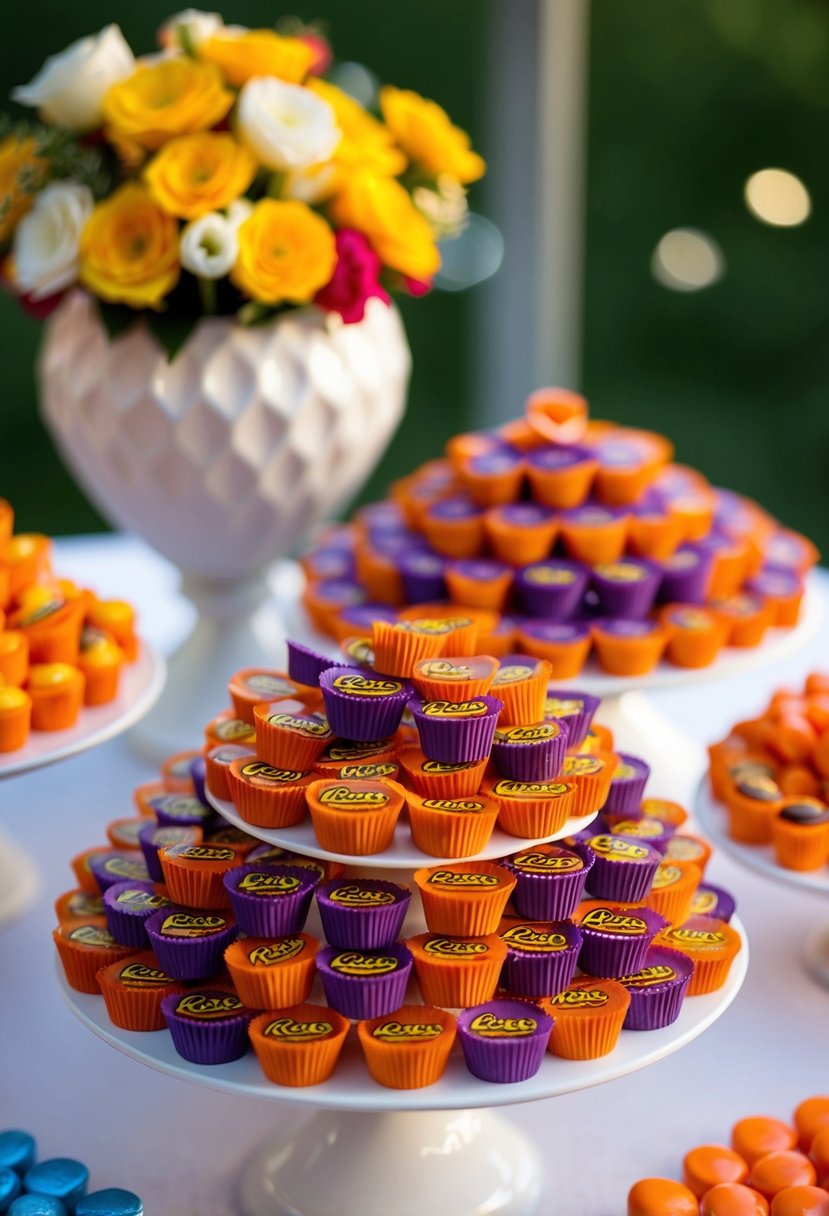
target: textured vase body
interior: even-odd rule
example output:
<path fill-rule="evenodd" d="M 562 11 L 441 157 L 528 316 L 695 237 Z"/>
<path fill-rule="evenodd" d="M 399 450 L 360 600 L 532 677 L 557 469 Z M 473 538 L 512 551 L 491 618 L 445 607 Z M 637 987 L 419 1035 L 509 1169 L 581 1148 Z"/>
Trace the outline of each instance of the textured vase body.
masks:
<path fill-rule="evenodd" d="M 189 575 L 220 580 L 246 575 L 294 549 L 312 526 L 336 511 L 358 490 L 385 449 L 403 414 L 411 357 L 399 313 L 378 300 L 369 300 L 364 321 L 351 325 L 313 308 L 283 315 L 266 325 L 244 329 L 226 318 L 202 318 L 171 364 L 152 332 L 141 323 L 110 339 L 89 296 L 79 291 L 68 296 L 50 320 L 40 364 L 43 415 L 69 467 L 90 498 L 110 521 L 141 536 Z"/>

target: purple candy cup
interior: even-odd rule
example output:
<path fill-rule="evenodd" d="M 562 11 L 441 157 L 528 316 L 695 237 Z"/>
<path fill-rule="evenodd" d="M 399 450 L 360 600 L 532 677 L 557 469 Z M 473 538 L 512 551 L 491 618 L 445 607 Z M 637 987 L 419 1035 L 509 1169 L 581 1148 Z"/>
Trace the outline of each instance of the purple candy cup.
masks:
<path fill-rule="evenodd" d="M 287 864 L 265 864 L 247 863 L 231 870 L 223 877 L 223 884 L 230 898 L 231 905 L 240 931 L 250 936 L 267 938 L 283 936 L 301 931 L 305 924 L 318 877 L 314 872 L 306 868 Z"/>
<path fill-rule="evenodd" d="M 379 620 L 394 623 L 397 619 L 397 611 L 386 604 L 375 603 L 371 602 L 344 608 L 339 615 L 342 622 L 352 627 L 355 634 L 370 634 L 373 622 Z M 335 664 L 328 663 L 327 668 Z"/>
<path fill-rule="evenodd" d="M 356 950 L 379 950 L 393 943 L 399 937 L 411 898 L 411 892 L 408 888 L 392 882 L 376 879 L 337 878 L 318 888 L 316 897 L 324 935 L 330 945 L 338 948 Z"/>
<path fill-rule="evenodd" d="M 643 966 L 633 973 L 620 976 L 618 981 L 627 989 L 631 1000 L 623 1025 L 624 1030 L 650 1031 L 671 1025 L 678 1018 L 694 968 L 693 962 L 680 952 L 669 948 L 655 947 L 647 951 Z"/>
<path fill-rule="evenodd" d="M 328 947 L 319 952 L 316 960 L 326 999 L 329 1005 L 344 1016 L 358 1020 L 382 1016 L 393 1012 L 403 1004 L 413 960 L 409 950 L 397 942 L 378 951 L 368 952 Z"/>
<path fill-rule="evenodd" d="M 590 630 L 587 624 L 575 620 L 565 621 L 555 621 L 538 618 L 524 618 L 517 626 L 521 642 L 531 654 L 530 643 L 534 640 L 541 642 L 563 643 L 581 641 L 589 637 Z M 530 640 L 529 644 L 526 639 Z"/>
<path fill-rule="evenodd" d="M 644 795 L 644 790 L 651 771 L 650 767 L 644 760 L 625 753 L 618 753 L 619 763 L 614 773 L 609 792 L 603 810 L 606 815 L 620 813 L 636 812 L 640 806 Z"/>
<path fill-rule="evenodd" d="M 656 564 L 663 575 L 657 598 L 660 603 L 701 604 L 705 602 L 713 558 L 713 551 L 697 545 L 688 544 L 680 547 L 671 557 Z"/>
<path fill-rule="evenodd" d="M 709 883 L 703 883 L 698 888 L 694 896 L 691 907 L 690 916 L 696 916 L 703 915 L 718 919 L 728 923 L 736 911 L 736 902 L 733 896 L 726 890 Z"/>
<path fill-rule="evenodd" d="M 494 1083 L 514 1083 L 526 1080 L 535 1075 L 541 1066 L 553 1026 L 553 1019 L 536 1006 L 521 1000 L 504 999 L 491 1001 L 462 1011 L 457 1018 L 457 1032 L 468 1070 L 479 1079 Z"/>
<path fill-rule="evenodd" d="M 555 996 L 569 985 L 574 975 L 582 942 L 581 931 L 570 919 L 560 921 L 528 923 L 512 926 L 500 935 L 509 947 L 503 970 L 503 978 L 506 988 L 515 995 L 532 998 Z"/>
<path fill-rule="evenodd" d="M 584 973 L 601 978 L 613 978 L 638 971 L 643 965 L 647 952 L 656 933 L 667 924 L 665 918 L 648 908 L 627 908 L 616 904 L 592 909 L 579 921 L 583 939 L 578 965 Z"/>
<path fill-rule="evenodd" d="M 611 900 L 621 903 L 643 901 L 650 890 L 657 867 L 662 858 L 660 852 L 640 840 L 604 834 L 594 836 L 583 846 L 595 855 L 595 861 L 587 880 L 587 891 L 595 898 Z"/>
<path fill-rule="evenodd" d="M 148 882 L 150 877 L 142 856 L 134 851 L 111 850 L 90 856 L 89 868 L 95 878 L 102 896 L 110 886 L 126 881 L 133 882 Z"/>
<path fill-rule="evenodd" d="M 317 583 L 314 589 L 315 598 L 322 601 L 332 608 L 341 611 L 353 606 L 362 604 L 366 602 L 367 596 L 363 587 L 353 579 L 331 579 Z"/>
<path fill-rule="evenodd" d="M 181 1057 L 193 1063 L 208 1066 L 227 1063 L 244 1055 L 248 1049 L 248 1025 L 254 1011 L 246 1009 L 232 990 L 218 987 L 170 995 L 162 1000 L 161 1009 L 170 1031 L 175 1049 Z"/>
<path fill-rule="evenodd" d="M 662 580 L 662 573 L 656 565 L 645 560 L 633 558 L 623 558 L 616 562 L 595 566 L 591 575 L 591 585 L 597 596 L 600 610 L 604 614 L 612 617 L 638 619 L 646 618 L 652 608 Z"/>
<path fill-rule="evenodd" d="M 201 803 L 212 810 L 205 794 L 206 772 L 206 761 L 204 756 L 198 756 L 190 762 L 189 769 L 190 775 L 193 781 L 195 794 Z"/>
<path fill-rule="evenodd" d="M 653 817 L 641 815 L 628 815 L 623 812 L 602 815 L 593 825 L 596 832 L 608 832 L 612 835 L 619 836 L 648 845 L 664 855 L 670 841 L 676 830 L 675 825 L 666 823 Z"/>
<path fill-rule="evenodd" d="M 515 586 L 520 604 L 529 616 L 554 620 L 564 620 L 573 616 L 577 611 L 588 585 L 588 570 L 581 563 L 559 558 L 551 558 L 541 562 L 532 563 L 520 569 L 516 575 Z"/>
<path fill-rule="evenodd" d="M 400 555 L 396 562 L 401 578 L 406 603 L 413 604 L 440 601 L 446 598 L 447 592 L 444 575 L 446 563 L 442 557 L 430 551 L 414 550 Z"/>
<path fill-rule="evenodd" d="M 413 696 L 408 703 L 419 734 L 421 749 L 428 759 L 441 763 L 453 764 L 481 760 L 490 755 L 498 719 L 504 703 L 489 693 L 458 704 L 438 701 L 428 702 Z M 485 706 L 484 712 L 473 711 L 463 714 L 461 706 Z"/>
<path fill-rule="evenodd" d="M 802 592 L 804 585 L 803 580 L 795 571 L 777 566 L 764 565 L 759 572 L 747 581 L 744 586 L 744 591 L 762 598 L 769 597 L 773 598 L 794 596 Z"/>
<path fill-rule="evenodd" d="M 161 967 L 171 978 L 182 981 L 201 981 L 214 975 L 222 968 L 224 951 L 237 936 L 237 927 L 232 918 L 222 911 L 199 911 L 172 904 L 155 913 L 144 922 L 151 946 Z"/>
<path fill-rule="evenodd" d="M 333 547 L 321 548 L 303 556 L 303 567 L 310 578 L 315 581 L 348 580 L 353 578 L 355 571 L 354 559 L 352 553 L 345 547 Z"/>
<path fill-rule="evenodd" d="M 526 782 L 546 782 L 554 779 L 561 771 L 568 746 L 568 729 L 565 724 L 556 722 L 543 722 L 528 726 L 505 727 L 502 731 L 496 730 L 492 746 L 492 759 L 502 776 L 514 780 Z M 550 734 L 551 729 L 557 733 Z"/>
<path fill-rule="evenodd" d="M 510 898 L 519 915 L 533 921 L 560 921 L 570 917 L 583 897 L 588 873 L 594 862 L 594 856 L 577 847 L 562 847 L 558 844 L 526 849 L 501 862 L 516 878 L 516 885 Z"/>
<path fill-rule="evenodd" d="M 202 802 L 196 794 L 166 793 L 149 800 L 149 805 L 156 817 L 157 823 L 161 826 L 198 826 L 206 829 L 216 817 L 214 810 Z"/>
<path fill-rule="evenodd" d="M 322 674 L 320 681 L 328 721 L 335 736 L 361 742 L 391 737 L 398 728 L 412 690 L 411 685 L 405 680 L 382 676 L 371 677 L 363 668 L 338 666 L 331 668 Z M 387 695 L 364 695 L 343 690 L 349 686 L 355 688 L 355 679 L 383 683 L 389 690 Z"/>
<path fill-rule="evenodd" d="M 109 931 L 118 943 L 144 951 L 151 947 L 145 926 L 146 921 L 158 910 L 170 906 L 170 901 L 156 890 L 152 882 L 127 882 L 115 883 L 107 889 L 103 897 L 104 913 Z"/>
<path fill-rule="evenodd" d="M 288 672 L 290 678 L 301 684 L 313 687 L 318 687 L 320 675 L 331 666 L 335 665 L 335 660 L 295 641 L 287 640 Z"/>
<path fill-rule="evenodd" d="M 148 820 L 145 826 L 140 829 L 138 840 L 151 882 L 164 883 L 164 877 L 158 856 L 159 850 L 163 845 L 197 843 L 201 838 L 199 831 L 191 827 L 159 826 L 156 822 Z"/>
<path fill-rule="evenodd" d="M 455 521 L 455 520 L 476 518 L 483 513 L 467 494 L 455 494 L 439 500 L 430 505 L 427 511 L 427 515 L 430 519 Z"/>
<path fill-rule="evenodd" d="M 590 729 L 595 714 L 600 704 L 600 698 L 572 689 L 558 688 L 551 684 L 547 689 L 544 718 L 548 721 L 555 721 L 566 726 L 568 731 L 568 749 L 577 750 L 585 740 Z"/>

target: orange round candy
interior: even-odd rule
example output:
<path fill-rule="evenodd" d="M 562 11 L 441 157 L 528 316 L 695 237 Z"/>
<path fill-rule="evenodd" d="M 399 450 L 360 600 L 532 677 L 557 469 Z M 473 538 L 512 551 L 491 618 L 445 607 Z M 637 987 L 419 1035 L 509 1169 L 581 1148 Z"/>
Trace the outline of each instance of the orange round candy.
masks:
<path fill-rule="evenodd" d="M 750 1184 L 769 1199 L 783 1189 L 800 1186 L 814 1186 L 817 1177 L 814 1165 L 804 1154 L 794 1150 L 778 1150 L 767 1153 L 753 1164 L 750 1177 Z"/>
<path fill-rule="evenodd" d="M 703 1145 L 691 1149 L 683 1159 L 683 1181 L 700 1199 L 710 1189 L 722 1183 L 742 1183 L 747 1179 L 749 1170 L 746 1161 L 731 1149 L 720 1145 Z"/>
<path fill-rule="evenodd" d="M 732 1147 L 736 1153 L 744 1159 L 750 1168 L 761 1157 L 773 1151 L 793 1149 L 797 1142 L 797 1135 L 793 1129 L 779 1120 L 762 1116 L 751 1116 L 738 1121 L 732 1128 Z"/>
<path fill-rule="evenodd" d="M 734 1183 L 722 1183 L 711 1188 L 703 1197 L 700 1210 L 701 1216 L 768 1216 L 769 1208 L 766 1199 L 750 1187 Z"/>
<path fill-rule="evenodd" d="M 686 1186 L 673 1180 L 656 1178 L 648 1178 L 638 1181 L 631 1189 L 628 1196 L 627 1216 L 699 1216 L 699 1206 L 697 1198 Z"/>
<path fill-rule="evenodd" d="M 800 1147 L 804 1152 L 808 1152 L 817 1133 L 823 1128 L 829 1126 L 829 1096 L 821 1095 L 808 1098 L 801 1102 L 794 1111 L 794 1123 L 798 1133 Z M 829 1150 L 829 1139 L 825 1145 Z"/>
<path fill-rule="evenodd" d="M 829 1182 L 829 1126 L 824 1126 L 816 1130 L 812 1138 L 809 1150 L 810 1156 L 816 1168 L 820 1184 L 825 1187 Z"/>
<path fill-rule="evenodd" d="M 824 1190 L 818 1187 L 808 1186 L 794 1186 L 783 1189 L 772 1199 L 771 1216 L 829 1216 L 829 1194 Z"/>

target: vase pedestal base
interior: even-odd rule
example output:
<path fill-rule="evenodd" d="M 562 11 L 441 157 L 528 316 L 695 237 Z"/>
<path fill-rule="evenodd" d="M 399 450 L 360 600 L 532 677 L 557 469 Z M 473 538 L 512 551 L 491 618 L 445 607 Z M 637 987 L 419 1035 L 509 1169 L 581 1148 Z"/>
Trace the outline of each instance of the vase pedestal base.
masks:
<path fill-rule="evenodd" d="M 405 1216 L 421 1216 L 425 1213 L 450 1213 L 454 1216 L 529 1216 L 537 1210 L 541 1195 L 541 1166 L 538 1152 L 524 1134 L 489 1109 L 456 1111 L 363 1113 L 331 1111 L 317 1113 L 287 1134 L 263 1145 L 243 1166 L 238 1184 L 238 1199 L 242 1216 Z"/>
<path fill-rule="evenodd" d="M 130 741 L 141 756 L 156 766 L 173 753 L 200 747 L 205 725 L 229 703 L 227 684 L 234 672 L 249 665 L 280 666 L 284 660 L 284 629 L 278 606 L 265 572 L 258 572 L 240 579 L 214 580 L 184 576 L 181 589 L 196 609 L 196 626 L 180 648 L 168 659 L 167 687 L 158 702 L 130 734 Z"/>

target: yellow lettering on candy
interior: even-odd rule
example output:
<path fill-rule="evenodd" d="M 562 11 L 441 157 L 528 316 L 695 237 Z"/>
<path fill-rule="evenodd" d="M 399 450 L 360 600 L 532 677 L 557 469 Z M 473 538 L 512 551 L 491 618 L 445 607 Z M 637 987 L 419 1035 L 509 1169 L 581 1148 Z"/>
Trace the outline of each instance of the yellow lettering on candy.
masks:
<path fill-rule="evenodd" d="M 327 898 L 333 902 L 344 906 L 361 907 L 386 906 L 395 902 L 395 897 L 392 892 L 361 887 L 354 884 L 347 884 L 329 891 Z"/>
<path fill-rule="evenodd" d="M 489 952 L 489 946 L 483 941 L 474 941 L 454 940 L 443 937 L 433 937 L 424 942 L 423 949 L 425 953 L 440 957 L 475 957 Z"/>
<path fill-rule="evenodd" d="M 331 805 L 344 805 L 352 807 L 366 806 L 377 807 L 384 805 L 389 802 L 389 796 L 381 790 L 355 790 L 345 785 L 326 788 L 319 795 L 320 802 Z"/>
<path fill-rule="evenodd" d="M 356 673 L 336 677 L 333 682 L 333 687 L 348 695 L 385 697 L 401 693 L 403 686 L 398 680 L 370 678 Z"/>
<path fill-rule="evenodd" d="M 490 888 L 498 886 L 500 882 L 498 876 L 486 873 L 462 872 L 438 869 L 432 872 L 427 879 L 428 884 L 434 886 L 441 886 L 451 888 Z"/>
<path fill-rule="evenodd" d="M 280 963 L 289 961 L 301 953 L 304 947 L 304 941 L 298 937 L 286 938 L 281 941 L 256 947 L 248 953 L 248 961 L 255 966 L 270 966 Z"/>
<path fill-rule="evenodd" d="M 530 1017 L 514 1018 L 500 1018 L 491 1013 L 482 1013 L 475 1017 L 469 1024 L 469 1030 L 483 1037 L 506 1038 L 528 1037 L 537 1029 L 538 1024 L 536 1020 Z"/>
<path fill-rule="evenodd" d="M 639 917 L 615 911 L 609 907 L 592 909 L 581 921 L 581 926 L 590 929 L 599 930 L 606 933 L 629 935 L 639 935 L 647 932 L 647 923 Z"/>
<path fill-rule="evenodd" d="M 490 712 L 486 702 L 481 700 L 471 700 L 459 702 L 452 702 L 444 700 L 436 700 L 423 703 L 422 710 L 424 715 L 432 717 L 470 717 L 483 716 Z"/>
<path fill-rule="evenodd" d="M 294 894 L 301 886 L 300 879 L 292 875 L 279 875 L 258 871 L 246 873 L 238 884 L 237 890 L 249 895 L 273 897 Z"/>
<path fill-rule="evenodd" d="M 398 970 L 399 961 L 394 955 L 370 955 L 357 951 L 347 951 L 334 956 L 329 963 L 331 970 L 340 973 L 349 975 L 366 976 L 385 974 Z"/>
<path fill-rule="evenodd" d="M 438 1023 L 414 1023 L 408 1024 L 397 1021 L 390 1021 L 377 1026 L 372 1033 L 373 1037 L 382 1041 L 394 1042 L 423 1041 L 438 1037 L 443 1032 L 443 1027 Z"/>

